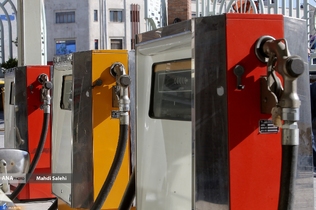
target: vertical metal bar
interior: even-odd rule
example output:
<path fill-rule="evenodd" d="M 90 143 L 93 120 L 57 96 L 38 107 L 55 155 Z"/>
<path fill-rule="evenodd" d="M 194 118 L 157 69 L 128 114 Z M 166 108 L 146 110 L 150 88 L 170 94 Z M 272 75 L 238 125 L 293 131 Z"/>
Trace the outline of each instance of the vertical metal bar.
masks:
<path fill-rule="evenodd" d="M 1 58 L 3 64 L 5 61 L 5 54 L 4 39 L 4 32 L 3 23 L 1 19 L 0 22 L 0 27 L 1 33 L 0 31 L 1 35 L 1 38 L 0 36 L 1 40 Z"/>
<path fill-rule="evenodd" d="M 102 26 L 103 22 L 103 0 L 99 0 L 99 33 L 100 39 L 99 37 L 100 43 L 100 49 L 104 49 L 104 45 L 103 30 L 103 24 Z"/>
<path fill-rule="evenodd" d="M 202 16 L 205 16 L 205 0 L 202 0 L 202 6 L 201 4 L 202 8 L 201 6 L 202 13 Z"/>
<path fill-rule="evenodd" d="M 293 12 L 293 0 L 289 0 L 289 16 L 292 17 L 293 15 L 292 16 Z M 295 8 L 298 10 L 299 10 L 299 8 Z M 284 1 L 286 0 L 282 0 Z M 284 13 L 284 15 L 285 15 L 285 14 Z"/>
<path fill-rule="evenodd" d="M 199 17 L 200 10 L 199 6 L 200 2 L 200 0 L 196 0 L 196 17 Z M 215 1 L 216 1 L 217 0 L 215 0 Z"/>
<path fill-rule="evenodd" d="M 9 31 L 8 30 L 9 45 L 8 43 L 9 47 L 9 54 L 10 58 L 13 58 L 13 54 L 12 45 L 13 45 L 12 38 L 12 27 L 10 17 L 6 9 L 5 8 L 3 3 L 0 3 L 0 6 L 3 11 L 4 12 L 8 22 L 8 29 Z M 4 37 L 1 38 L 4 39 Z"/>
<path fill-rule="evenodd" d="M 295 6 L 296 10 L 296 18 L 300 18 L 300 10 L 301 12 L 300 4 L 299 0 L 296 0 L 296 8 Z"/>
<path fill-rule="evenodd" d="M 42 39 L 43 39 L 41 43 L 42 55 L 42 64 L 45 65 L 47 64 L 47 38 L 46 21 L 46 16 L 45 9 L 44 0 L 41 0 L 41 20 L 42 30 L 41 35 L 42 33 Z M 11 38 L 11 45 L 11 47 L 13 43 Z M 11 58 L 12 56 L 12 49 L 11 51 Z"/>

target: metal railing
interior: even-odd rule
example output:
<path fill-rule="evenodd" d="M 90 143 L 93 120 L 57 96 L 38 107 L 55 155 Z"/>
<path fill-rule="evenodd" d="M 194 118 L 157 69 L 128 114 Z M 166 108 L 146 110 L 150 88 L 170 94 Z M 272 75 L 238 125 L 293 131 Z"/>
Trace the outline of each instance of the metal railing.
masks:
<path fill-rule="evenodd" d="M 316 41 L 315 18 L 315 8 L 316 2 L 313 0 L 193 0 L 192 3 L 192 16 L 206 16 L 217 15 L 225 13 L 243 13 L 266 14 L 281 14 L 286 16 L 298 18 L 306 20 L 307 34 L 307 40 L 306 47 L 310 54 L 309 61 L 309 68 L 311 72 L 316 71 Z"/>

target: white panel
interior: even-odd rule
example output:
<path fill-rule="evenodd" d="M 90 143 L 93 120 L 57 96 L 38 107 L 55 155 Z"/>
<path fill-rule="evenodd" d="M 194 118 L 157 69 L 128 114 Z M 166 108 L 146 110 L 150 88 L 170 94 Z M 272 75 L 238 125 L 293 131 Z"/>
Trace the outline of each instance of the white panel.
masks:
<path fill-rule="evenodd" d="M 5 127 L 4 138 L 4 147 L 7 148 L 16 148 L 16 139 L 15 120 L 15 107 L 13 103 L 12 104 L 9 102 L 14 102 L 14 98 L 10 98 L 12 97 L 11 92 L 13 91 L 14 94 L 14 87 L 15 77 L 15 73 L 14 69 L 10 69 L 9 71 L 6 71 L 5 76 L 5 97 L 4 102 L 5 100 L 4 109 L 4 117 L 5 121 L 4 123 Z"/>
<path fill-rule="evenodd" d="M 136 175 L 137 201 L 137 210 L 187 210 L 191 209 L 192 187 L 192 153 L 191 130 L 191 122 L 183 121 L 153 119 L 149 117 L 150 91 L 152 75 L 152 67 L 153 63 L 190 58 L 191 58 L 191 45 L 190 47 L 191 33 L 171 39 L 179 44 L 173 45 L 170 49 L 170 39 L 160 40 L 159 42 L 155 42 L 154 46 L 159 46 L 159 49 L 151 48 L 150 43 L 148 46 L 145 44 L 138 48 L 142 53 L 136 52 L 137 80 L 137 148 L 137 171 Z M 182 42 L 178 40 L 186 40 Z"/>
<path fill-rule="evenodd" d="M 46 26 L 45 17 L 45 13 L 42 0 L 22 1 L 18 1 L 18 6 L 19 14 L 21 14 L 20 20 L 23 25 L 19 24 L 19 35 L 18 39 L 19 45 L 18 43 L 19 51 L 19 66 L 30 65 L 46 65 L 47 61 L 46 60 L 46 47 L 45 49 L 46 41 L 46 37 L 45 24 Z"/>
<path fill-rule="evenodd" d="M 64 110 L 60 108 L 60 103 L 62 94 L 63 76 L 72 74 L 71 65 L 69 65 L 71 70 L 58 69 L 55 65 L 54 72 L 54 76 L 53 80 L 54 84 L 53 95 L 53 110 L 52 114 L 53 118 L 52 129 L 52 174 L 65 174 L 70 175 L 71 173 L 72 142 L 71 123 L 71 110 Z M 71 190 L 71 182 L 67 183 L 52 183 L 52 190 L 54 194 L 66 202 L 66 203 L 71 204 L 70 198 Z"/>

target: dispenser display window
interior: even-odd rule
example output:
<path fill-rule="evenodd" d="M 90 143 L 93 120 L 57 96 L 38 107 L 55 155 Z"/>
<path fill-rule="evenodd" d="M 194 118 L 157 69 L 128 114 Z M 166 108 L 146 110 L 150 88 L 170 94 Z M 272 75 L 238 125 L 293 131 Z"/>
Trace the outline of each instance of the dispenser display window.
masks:
<path fill-rule="evenodd" d="M 149 115 L 151 118 L 187 121 L 191 120 L 191 80 L 192 71 L 191 68 L 191 59 L 186 59 L 184 60 L 179 60 L 160 63 L 155 63 L 153 66 L 151 97 Z"/>
<path fill-rule="evenodd" d="M 72 77 L 71 75 L 70 75 L 63 76 L 63 78 L 62 93 L 60 105 L 61 109 L 67 110 L 71 110 L 72 94 Z"/>
<path fill-rule="evenodd" d="M 9 103 L 10 105 L 14 105 L 14 91 L 15 93 L 14 86 L 14 82 L 11 82 L 10 85 L 10 98 Z"/>

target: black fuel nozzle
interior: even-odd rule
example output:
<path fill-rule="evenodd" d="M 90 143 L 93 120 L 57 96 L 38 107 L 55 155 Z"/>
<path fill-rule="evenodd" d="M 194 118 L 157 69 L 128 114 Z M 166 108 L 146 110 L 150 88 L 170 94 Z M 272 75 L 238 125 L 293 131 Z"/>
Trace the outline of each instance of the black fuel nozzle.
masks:
<path fill-rule="evenodd" d="M 44 113 L 50 113 L 50 106 L 51 102 L 50 89 L 54 88 L 53 87 L 53 86 L 52 82 L 51 82 L 46 74 L 40 74 L 38 77 L 38 82 L 42 84 L 41 93 L 41 103 L 42 101 L 41 109 L 44 110 Z"/>

